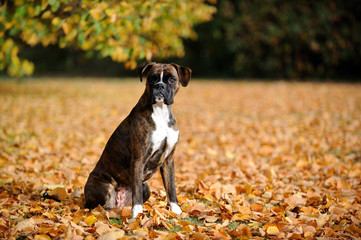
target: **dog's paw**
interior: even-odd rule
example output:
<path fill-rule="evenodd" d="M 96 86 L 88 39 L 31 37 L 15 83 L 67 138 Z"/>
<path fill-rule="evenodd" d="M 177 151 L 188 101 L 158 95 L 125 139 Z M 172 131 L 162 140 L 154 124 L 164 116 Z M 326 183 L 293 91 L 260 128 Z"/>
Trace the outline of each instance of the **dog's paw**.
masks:
<path fill-rule="evenodd" d="M 137 204 L 133 206 L 132 211 L 132 217 L 135 218 L 136 218 L 139 213 L 143 213 L 143 206 L 138 204 Z"/>
<path fill-rule="evenodd" d="M 171 211 L 175 213 L 179 216 L 181 215 L 182 211 L 178 204 L 176 203 L 172 203 L 171 201 L 170 205 Z"/>

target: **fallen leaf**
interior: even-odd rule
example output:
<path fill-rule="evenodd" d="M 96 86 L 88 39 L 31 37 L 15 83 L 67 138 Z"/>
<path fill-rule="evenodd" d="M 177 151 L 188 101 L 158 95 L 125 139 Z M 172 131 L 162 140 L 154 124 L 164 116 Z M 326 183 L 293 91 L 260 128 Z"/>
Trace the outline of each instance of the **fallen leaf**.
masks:
<path fill-rule="evenodd" d="M 261 204 L 259 203 L 256 203 L 252 204 L 250 208 L 252 211 L 259 212 L 263 212 L 264 208 L 265 207 Z"/>
<path fill-rule="evenodd" d="M 214 216 L 207 216 L 205 219 L 207 222 L 212 223 L 216 222 L 218 219 L 218 217 Z"/>
<path fill-rule="evenodd" d="M 123 230 L 115 230 L 117 231 L 112 231 L 104 234 L 99 237 L 98 240 L 115 240 L 123 238 L 125 233 Z"/>
<path fill-rule="evenodd" d="M 35 235 L 34 238 L 36 240 L 51 240 L 51 238 L 47 235 Z"/>
<path fill-rule="evenodd" d="M 35 223 L 33 219 L 31 217 L 30 219 L 26 219 L 19 222 L 16 226 L 17 227 L 15 227 L 17 231 L 30 232 L 34 231 L 35 227 Z"/>
<path fill-rule="evenodd" d="M 237 228 L 237 230 L 240 234 L 241 239 L 242 237 L 251 238 L 252 236 L 251 232 L 248 226 L 243 224 L 240 224 Z"/>
<path fill-rule="evenodd" d="M 84 219 L 84 224 L 85 222 L 88 226 L 92 226 L 97 220 L 97 218 L 93 215 L 91 215 L 89 216 Z"/>
<path fill-rule="evenodd" d="M 279 233 L 279 229 L 275 226 L 272 226 L 268 227 L 266 231 L 268 235 L 277 235 Z"/>
<path fill-rule="evenodd" d="M 331 206 L 329 209 L 329 213 L 337 215 L 342 215 L 348 212 L 346 209 L 334 206 Z"/>
<path fill-rule="evenodd" d="M 197 240 L 208 240 L 210 239 L 206 234 L 199 232 L 197 232 L 192 235 L 192 239 Z"/>
<path fill-rule="evenodd" d="M 108 224 L 106 224 L 102 222 L 96 222 L 95 225 L 96 232 L 100 235 L 102 235 L 110 231 L 111 229 Z"/>

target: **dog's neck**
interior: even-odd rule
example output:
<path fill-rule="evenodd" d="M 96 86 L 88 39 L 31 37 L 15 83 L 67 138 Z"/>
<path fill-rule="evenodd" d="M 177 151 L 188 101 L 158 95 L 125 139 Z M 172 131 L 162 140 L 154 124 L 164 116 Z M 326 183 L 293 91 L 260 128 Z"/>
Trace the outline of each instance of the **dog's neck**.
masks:
<path fill-rule="evenodd" d="M 152 116 L 154 116 L 159 119 L 163 119 L 164 123 L 168 124 L 170 120 L 170 116 L 172 115 L 171 106 L 172 105 L 167 105 L 163 103 L 157 103 L 152 105 L 152 109 L 153 111 Z"/>

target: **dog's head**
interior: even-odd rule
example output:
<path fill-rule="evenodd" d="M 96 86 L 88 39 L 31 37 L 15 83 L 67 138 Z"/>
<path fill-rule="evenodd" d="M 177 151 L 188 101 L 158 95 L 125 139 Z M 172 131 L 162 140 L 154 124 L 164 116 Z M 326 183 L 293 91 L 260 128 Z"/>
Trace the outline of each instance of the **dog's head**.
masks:
<path fill-rule="evenodd" d="M 150 94 L 152 104 L 159 103 L 163 103 L 167 105 L 170 105 L 174 103 L 174 95 L 178 92 L 180 85 L 186 87 L 191 78 L 191 69 L 189 68 L 180 66 L 176 64 L 164 64 L 152 62 L 145 62 L 137 67 L 137 71 L 140 77 L 140 81 L 142 81 L 142 77 L 145 76 L 147 77 L 147 82 L 146 86 Z"/>

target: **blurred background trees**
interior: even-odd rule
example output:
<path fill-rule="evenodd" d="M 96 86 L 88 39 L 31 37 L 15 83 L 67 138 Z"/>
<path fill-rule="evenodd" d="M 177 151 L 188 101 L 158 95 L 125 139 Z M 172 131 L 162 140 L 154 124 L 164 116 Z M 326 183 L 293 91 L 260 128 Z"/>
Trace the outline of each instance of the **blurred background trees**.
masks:
<path fill-rule="evenodd" d="M 10 75 L 21 75 L 31 73 L 35 62 L 35 73 L 55 73 L 122 76 L 129 73 L 128 69 L 134 68 L 138 62 L 151 59 L 157 61 L 174 61 L 191 67 L 195 76 L 220 77 L 287 78 L 348 78 L 361 79 L 361 4 L 357 1 L 324 0 L 314 1 L 248 0 L 188 1 L 169 0 L 165 1 L 138 0 L 134 1 L 95 1 L 45 0 L 43 1 L 5 1 L 0 8 L 0 67 Z"/>
<path fill-rule="evenodd" d="M 271 0 L 219 0 L 217 6 L 217 12 L 211 21 L 196 27 L 199 38 L 196 42 L 187 42 L 187 60 L 197 67 L 195 71 L 204 74 L 208 72 L 212 75 L 221 75 L 225 73 L 229 76 L 240 77 L 291 78 L 314 77 L 352 77 L 361 78 L 361 5 L 359 1 L 324 0 L 312 1 L 297 0 L 293 1 Z"/>

